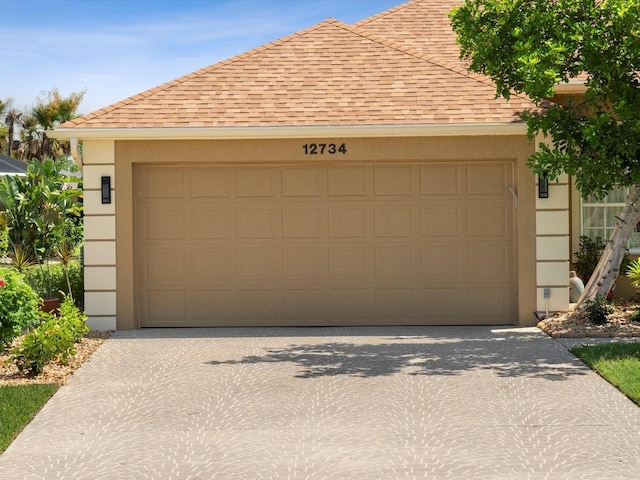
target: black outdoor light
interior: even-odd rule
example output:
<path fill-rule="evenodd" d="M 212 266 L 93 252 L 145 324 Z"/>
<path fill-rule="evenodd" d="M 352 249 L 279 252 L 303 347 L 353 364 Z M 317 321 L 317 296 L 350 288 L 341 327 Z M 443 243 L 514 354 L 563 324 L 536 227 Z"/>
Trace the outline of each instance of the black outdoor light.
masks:
<path fill-rule="evenodd" d="M 538 198 L 549 198 L 549 186 L 548 173 L 544 172 L 538 175 Z"/>
<path fill-rule="evenodd" d="M 102 204 L 111 204 L 111 176 L 101 176 L 101 194 Z"/>

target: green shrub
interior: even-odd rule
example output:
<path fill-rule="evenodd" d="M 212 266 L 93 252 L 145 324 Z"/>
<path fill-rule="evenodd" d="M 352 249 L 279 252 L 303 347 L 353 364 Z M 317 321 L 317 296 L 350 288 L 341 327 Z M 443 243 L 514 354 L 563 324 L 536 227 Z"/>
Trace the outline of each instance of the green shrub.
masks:
<path fill-rule="evenodd" d="M 608 320 L 607 316 L 614 312 L 613 306 L 602 296 L 596 296 L 596 297 L 586 302 L 585 307 L 587 318 L 593 323 L 599 325 L 605 324 Z"/>
<path fill-rule="evenodd" d="M 37 324 L 39 316 L 39 307 L 40 299 L 30 286 L 24 282 L 21 276 L 17 272 L 9 270 L 3 273 L 3 278 L 0 279 L 0 349 L 5 349 L 11 342 L 15 338 L 21 334 L 23 330 L 33 327 Z"/>
<path fill-rule="evenodd" d="M 21 344 L 13 349 L 11 359 L 21 372 L 38 375 L 48 363 L 54 361 L 66 364 L 69 357 L 75 354 L 75 344 L 87 333 L 89 329 L 85 322 L 86 317 L 74 304 L 70 297 L 65 297 L 61 305 L 58 315 L 47 313 L 42 313 L 42 321 L 38 327 L 25 334 Z"/>

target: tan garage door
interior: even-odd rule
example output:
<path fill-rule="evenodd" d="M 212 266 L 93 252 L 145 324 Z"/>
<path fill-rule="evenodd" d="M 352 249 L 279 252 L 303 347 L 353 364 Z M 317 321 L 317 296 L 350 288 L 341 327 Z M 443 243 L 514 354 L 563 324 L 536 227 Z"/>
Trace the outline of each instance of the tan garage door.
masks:
<path fill-rule="evenodd" d="M 509 190 L 514 181 L 510 162 L 443 163 L 343 165 L 141 166 L 136 168 L 135 252 L 136 309 L 141 327 L 178 326 L 424 324 L 502 324 L 515 322 L 513 198 Z"/>

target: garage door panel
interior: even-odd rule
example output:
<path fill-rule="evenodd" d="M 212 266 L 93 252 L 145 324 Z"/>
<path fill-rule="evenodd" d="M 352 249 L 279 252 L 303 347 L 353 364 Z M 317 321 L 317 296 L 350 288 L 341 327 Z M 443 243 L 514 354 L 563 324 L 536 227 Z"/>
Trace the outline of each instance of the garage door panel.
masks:
<path fill-rule="evenodd" d="M 509 314 L 510 308 L 508 297 L 508 290 L 504 288 L 470 288 L 464 291 L 468 307 L 467 316 L 472 322 L 481 322 L 489 324 L 505 324 L 504 318 Z"/>
<path fill-rule="evenodd" d="M 175 199 L 184 198 L 185 194 L 184 185 L 184 169 L 173 167 L 156 167 L 147 171 L 139 184 L 139 189 L 141 197 L 151 199 Z"/>
<path fill-rule="evenodd" d="M 461 235 L 462 231 L 461 226 L 463 223 L 464 206 L 454 204 L 450 201 L 445 202 L 429 202 L 429 204 L 421 207 L 420 228 L 421 235 L 424 237 L 457 237 Z"/>
<path fill-rule="evenodd" d="M 325 213 L 326 209 L 312 205 L 306 206 L 282 208 L 282 236 L 286 239 L 306 238 L 310 239 L 314 238 L 318 239 L 322 237 L 326 227 Z"/>
<path fill-rule="evenodd" d="M 278 290 L 272 289 L 268 290 L 264 289 L 255 289 L 251 290 L 238 290 L 235 295 L 235 300 L 232 307 L 232 316 L 245 324 L 264 324 L 277 318 L 279 312 L 278 308 L 280 293 Z"/>
<path fill-rule="evenodd" d="M 414 249 L 399 244 L 399 246 L 377 247 L 374 251 L 374 268 L 375 266 L 374 276 L 378 282 L 385 282 L 403 280 L 414 281 Z"/>
<path fill-rule="evenodd" d="M 504 163 L 495 163 L 479 164 L 469 164 L 467 172 L 467 193 L 470 195 L 504 195 L 510 185 L 510 176 L 508 172 L 510 164 Z"/>
<path fill-rule="evenodd" d="M 280 168 L 266 167 L 241 167 L 236 170 L 236 195 L 240 198 L 255 198 L 259 197 L 274 198 L 279 191 L 279 184 L 278 179 L 280 175 Z"/>
<path fill-rule="evenodd" d="M 232 318 L 231 311 L 231 303 L 232 293 L 227 290 L 194 290 L 190 292 L 189 300 L 186 304 L 186 317 L 192 319 L 195 326 L 206 326 L 211 324 L 212 318 L 215 318 L 222 322 Z"/>
<path fill-rule="evenodd" d="M 184 323 L 185 291 L 154 289 L 147 292 L 145 304 L 147 317 L 151 320 L 151 326 L 172 326 L 179 325 Z"/>
<path fill-rule="evenodd" d="M 461 184 L 461 167 L 456 164 L 437 164 L 433 165 L 420 165 L 420 195 L 440 196 L 445 195 L 458 196 L 461 192 L 460 186 Z"/>
<path fill-rule="evenodd" d="M 180 205 L 161 204 L 147 207 L 144 211 L 140 222 L 144 228 L 140 232 L 143 236 L 144 240 L 152 241 L 159 240 L 179 240 L 183 239 L 185 235 L 184 216 L 184 208 Z"/>
<path fill-rule="evenodd" d="M 367 238 L 370 230 L 369 225 L 369 213 L 372 207 L 366 206 L 334 206 L 329 208 L 328 223 L 328 236 L 331 238 Z"/>
<path fill-rule="evenodd" d="M 333 197 L 339 196 L 352 197 L 361 197 L 370 195 L 371 191 L 369 178 L 371 174 L 370 169 L 364 166 L 329 166 L 327 174 L 328 176 L 328 196 Z"/>
<path fill-rule="evenodd" d="M 188 278 L 185 271 L 185 257 L 186 253 L 183 251 L 178 251 L 170 246 L 163 246 L 159 247 L 149 247 L 142 253 L 145 257 L 143 276 L 145 283 L 151 286 L 176 285 L 184 284 Z"/>
<path fill-rule="evenodd" d="M 473 252 L 469 252 L 467 263 L 468 267 L 467 276 L 468 281 L 483 282 L 501 283 L 512 277 L 511 250 L 508 245 L 502 243 L 490 244 L 476 243 L 473 248 Z"/>
<path fill-rule="evenodd" d="M 375 292 L 375 306 L 374 314 L 378 322 L 395 324 L 409 321 L 413 322 L 417 315 L 417 298 L 418 292 L 414 289 L 409 288 L 405 289 L 401 288 L 377 288 Z"/>
<path fill-rule="evenodd" d="M 374 209 L 374 231 L 376 237 L 412 237 L 414 234 L 414 210 L 412 204 L 395 204 L 390 206 L 376 206 Z"/>
<path fill-rule="evenodd" d="M 283 299 L 282 303 L 283 307 L 282 317 L 287 320 L 287 323 L 296 323 L 301 322 L 305 324 L 313 320 L 319 321 L 324 317 L 325 292 L 319 289 L 285 289 L 283 292 Z"/>
<path fill-rule="evenodd" d="M 283 268 L 284 280 L 300 281 L 309 280 L 315 283 L 327 278 L 327 262 L 328 252 L 326 247 L 308 246 L 301 246 L 299 247 L 286 247 L 283 252 Z"/>
<path fill-rule="evenodd" d="M 420 250 L 421 254 L 420 263 L 420 275 L 424 282 L 430 285 L 436 286 L 458 284 L 462 278 L 462 266 L 463 258 L 460 245 L 442 244 L 432 244 L 428 246 L 422 246 Z"/>
<path fill-rule="evenodd" d="M 240 239 L 272 239 L 278 237 L 279 227 L 279 213 L 277 207 L 268 207 L 244 206 L 237 209 L 237 237 Z"/>
<path fill-rule="evenodd" d="M 360 280 L 365 280 L 371 276 L 373 260 L 368 249 L 358 246 L 348 246 L 344 247 L 329 247 L 329 278 L 334 282 Z"/>
<path fill-rule="evenodd" d="M 232 168 L 204 168 L 194 167 L 187 170 L 189 178 L 189 193 L 190 197 L 196 199 L 219 198 L 228 198 L 232 196 L 231 182 L 232 176 Z"/>
<path fill-rule="evenodd" d="M 324 194 L 324 185 L 326 185 L 325 176 L 325 167 L 317 166 L 306 166 L 302 167 L 299 166 L 295 167 L 283 167 L 282 172 L 282 193 L 283 197 L 318 197 Z"/>
<path fill-rule="evenodd" d="M 437 323 L 446 324 L 450 323 L 454 324 L 459 323 L 465 314 L 465 310 L 464 303 L 466 303 L 466 299 L 459 288 L 443 288 L 444 282 L 438 287 L 420 290 L 420 309 L 423 319 L 437 319 Z"/>
<path fill-rule="evenodd" d="M 413 194 L 414 190 L 413 181 L 414 177 L 413 172 L 413 165 L 395 165 L 391 166 L 374 166 L 374 194 L 377 196 L 394 196 L 398 195 L 405 196 L 409 196 Z"/>
<path fill-rule="evenodd" d="M 373 324 L 372 309 L 374 302 L 374 291 L 369 288 L 343 288 L 341 289 L 330 289 L 327 293 L 327 319 L 332 322 L 361 324 L 369 320 Z"/>
<path fill-rule="evenodd" d="M 191 249 L 186 252 L 186 271 L 189 272 L 189 283 L 193 285 L 202 286 L 216 286 L 227 285 L 235 281 L 235 249 L 229 246 L 218 246 L 214 247 L 196 247 Z"/>
<path fill-rule="evenodd" d="M 282 262 L 280 249 L 272 246 L 261 247 L 241 248 L 237 249 L 237 277 L 240 284 L 271 282 L 279 280 L 282 276 L 281 268 Z"/>
<path fill-rule="evenodd" d="M 497 201 L 485 201 L 467 206 L 467 232 L 469 236 L 478 237 L 505 237 L 511 235 L 510 223 L 508 219 L 511 210 L 503 202 Z"/>
<path fill-rule="evenodd" d="M 513 198 L 509 191 L 512 166 L 509 162 L 463 163 L 397 163 L 389 164 L 240 165 L 167 167 L 155 166 L 136 167 L 136 186 L 144 193 L 136 197 L 135 251 L 136 309 L 141 326 L 322 325 L 513 323 L 517 300 L 515 292 Z M 176 183 L 165 197 L 161 191 L 170 183 Z"/>
<path fill-rule="evenodd" d="M 203 240 L 222 239 L 232 239 L 234 230 L 234 219 L 233 212 L 227 205 L 223 206 L 202 205 L 198 204 L 190 208 L 186 214 L 189 221 L 189 228 L 193 239 Z"/>

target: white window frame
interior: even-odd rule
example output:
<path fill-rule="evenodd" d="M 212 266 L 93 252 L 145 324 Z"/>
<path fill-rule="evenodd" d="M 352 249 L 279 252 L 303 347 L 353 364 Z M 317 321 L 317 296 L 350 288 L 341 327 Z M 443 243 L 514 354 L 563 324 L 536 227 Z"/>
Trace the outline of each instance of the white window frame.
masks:
<path fill-rule="evenodd" d="M 617 187 L 623 189 L 621 193 L 623 193 L 622 197 L 625 201 L 619 202 L 608 202 L 607 198 L 600 200 L 580 198 L 580 235 L 594 239 L 599 236 L 604 241 L 608 240 L 615 226 L 616 216 L 621 212 L 625 205 L 628 192 L 628 187 Z M 585 226 L 586 221 L 585 208 L 594 209 L 603 208 L 603 213 L 597 217 L 603 218 L 603 225 L 595 226 Z M 629 252 L 633 254 L 640 254 L 640 234 L 636 226 L 636 232 L 632 234 L 632 238 L 629 243 Z"/>

